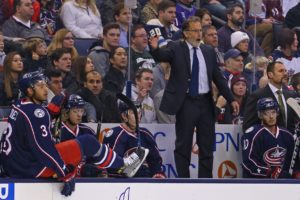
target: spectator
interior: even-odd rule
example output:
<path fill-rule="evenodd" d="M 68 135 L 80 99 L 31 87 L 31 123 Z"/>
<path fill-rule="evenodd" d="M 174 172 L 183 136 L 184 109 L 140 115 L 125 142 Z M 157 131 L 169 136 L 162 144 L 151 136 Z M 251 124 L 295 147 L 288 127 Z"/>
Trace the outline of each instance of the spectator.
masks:
<path fill-rule="evenodd" d="M 149 0 L 143 8 L 141 12 L 142 23 L 146 24 L 149 20 L 158 18 L 158 6 L 162 0 Z"/>
<path fill-rule="evenodd" d="M 292 77 L 290 83 L 292 85 L 293 89 L 298 97 L 300 94 L 300 72 L 297 73 L 295 73 Z"/>
<path fill-rule="evenodd" d="M 114 6 L 120 2 L 120 0 L 97 0 L 97 5 L 99 12 L 100 10 L 102 22 L 104 26 L 110 23 L 113 23 L 114 21 Z M 132 18 L 133 24 L 135 24 L 140 23 L 141 9 L 142 9 L 141 5 L 138 0 L 135 9 L 132 9 Z"/>
<path fill-rule="evenodd" d="M 51 66 L 50 60 L 49 59 L 47 55 L 47 46 L 44 40 L 37 38 L 33 38 L 26 40 L 23 46 L 25 55 L 24 56 L 24 72 L 31 72 L 40 70 L 45 69 Z"/>
<path fill-rule="evenodd" d="M 250 13 L 250 0 L 246 0 L 246 20 L 247 30 L 251 32 L 254 36 L 256 33 L 256 37 L 261 39 L 261 47 L 264 51 L 265 55 L 268 56 L 270 55 L 274 48 L 273 41 L 273 23 L 283 22 L 284 17 L 282 15 L 282 9 L 281 5 L 280 0 L 271 0 L 273 1 L 264 0 L 262 3 L 262 12 L 257 14 L 254 14 Z M 256 17 L 256 24 L 254 24 L 255 20 Z"/>
<path fill-rule="evenodd" d="M 195 16 L 199 17 L 201 19 L 201 23 L 202 27 L 206 25 L 211 25 L 212 23 L 212 17 L 210 13 L 207 9 L 203 8 L 200 8 L 202 9 L 198 9 L 195 13 Z"/>
<path fill-rule="evenodd" d="M 218 48 L 221 52 L 225 53 L 228 49 L 232 48 L 231 46 L 231 42 L 230 38 L 232 33 L 236 31 L 239 31 L 247 33 L 249 40 L 250 51 L 253 55 L 254 49 L 253 50 L 254 39 L 251 33 L 244 29 L 242 26 L 244 22 L 244 9 L 242 5 L 240 4 L 234 4 L 227 9 L 226 13 L 227 19 L 227 23 L 219 29 L 218 28 L 219 48 Z M 259 46 L 259 45 L 256 41 L 255 45 L 256 55 L 264 55 L 263 51 Z"/>
<path fill-rule="evenodd" d="M 289 10 L 288 11 L 285 17 L 284 21 L 284 25 L 288 28 L 293 29 L 295 27 L 300 27 L 300 21 L 298 20 L 300 17 L 300 1 L 298 4 L 293 7 Z"/>
<path fill-rule="evenodd" d="M 282 4 L 283 16 L 286 16 L 289 10 L 295 6 L 299 3 L 299 0 L 290 0 L 288 1 L 282 1 Z"/>
<path fill-rule="evenodd" d="M 70 49 L 64 48 L 57 48 L 51 55 L 51 62 L 54 68 L 58 70 L 62 73 L 63 81 L 63 88 L 65 88 L 67 93 L 68 94 L 72 94 L 80 88 L 80 83 L 76 80 L 75 76 L 71 70 L 72 62 L 71 57 L 71 53 Z"/>
<path fill-rule="evenodd" d="M 276 48 L 272 54 L 272 56 L 274 61 L 279 61 L 283 63 L 288 71 L 289 78 L 290 77 L 295 73 L 300 72 L 300 50 L 298 50 L 298 38 L 296 32 L 288 28 L 283 28 L 279 34 L 278 42 L 279 46 L 277 49 Z"/>
<path fill-rule="evenodd" d="M 19 80 L 22 74 L 23 70 L 23 64 L 22 59 L 19 53 L 15 52 L 10 52 L 6 57 L 4 61 L 4 70 L 3 75 L 4 73 L 3 81 L 1 78 L 0 83 L 0 105 L 3 106 L 11 106 L 15 101 L 19 99 L 20 96 L 19 91 Z"/>
<path fill-rule="evenodd" d="M 131 65 L 130 72 L 129 76 L 130 80 L 134 81 L 136 72 L 141 68 L 147 68 L 152 69 L 156 66 L 156 62 L 154 60 L 152 56 L 147 49 L 148 45 L 148 36 L 146 30 L 145 30 L 143 25 L 136 25 L 132 28 L 130 37 L 131 39 Z"/>
<path fill-rule="evenodd" d="M 142 114 L 141 123 L 155 123 L 157 122 L 153 99 L 150 96 L 150 92 L 153 86 L 153 73 L 151 69 L 146 68 L 142 68 L 137 71 L 135 78 L 135 85 L 132 86 L 131 94 L 130 95 L 132 100 L 138 102 L 142 105 Z M 124 88 L 123 93 L 125 94 L 127 88 Z"/>
<path fill-rule="evenodd" d="M 162 90 L 164 90 L 167 82 L 168 79 L 169 81 L 170 71 L 170 64 L 166 62 L 161 62 L 160 64 L 153 68 L 153 86 L 150 92 L 151 99 L 152 97 L 153 99 L 155 95 Z"/>
<path fill-rule="evenodd" d="M 14 15 L 7 20 L 6 21 L 3 25 L 2 28 L 3 34 L 8 37 L 15 38 L 22 38 L 37 37 L 42 38 L 45 40 L 49 40 L 49 37 L 45 30 L 38 24 L 34 22 L 31 21 L 31 17 L 33 16 L 34 12 L 32 2 L 31 0 L 14 0 Z"/>
<path fill-rule="evenodd" d="M 293 97 L 293 94 L 289 91 L 287 91 L 283 85 L 287 77 L 287 71 L 283 63 L 278 61 L 274 61 L 276 62 L 269 63 L 267 69 L 267 75 L 269 79 L 269 82 L 266 87 L 258 89 L 252 93 L 247 100 L 245 112 L 244 116 L 245 116 L 243 125 L 243 129 L 246 130 L 252 126 L 261 123 L 257 115 L 255 107 L 256 107 L 256 103 L 260 98 L 264 98 L 269 97 L 276 100 L 280 107 L 280 111 L 277 120 L 278 125 L 282 127 L 286 127 L 290 131 L 294 131 L 295 127 L 295 122 L 297 118 L 296 114 L 288 104 L 286 104 L 286 100 L 290 97 Z"/>
<path fill-rule="evenodd" d="M 120 46 L 124 47 L 128 47 L 128 38 L 129 36 L 128 31 L 132 18 L 131 10 L 128 8 L 124 7 L 124 3 L 119 3 L 115 6 L 114 11 L 114 16 L 115 20 L 120 26 L 120 43 L 119 41 Z"/>
<path fill-rule="evenodd" d="M 145 27 L 147 31 L 152 36 L 156 35 L 160 36 L 160 42 L 161 42 L 160 46 L 166 45 L 168 41 L 177 39 L 176 36 L 176 32 L 180 31 L 179 30 L 174 24 L 174 23 L 176 19 L 176 4 L 173 2 L 169 0 L 163 0 L 158 6 L 158 18 L 149 20 L 146 25 Z"/>
<path fill-rule="evenodd" d="M 176 4 L 176 16 L 175 25 L 179 28 L 181 29 L 182 23 L 191 16 L 193 16 L 195 14 L 196 10 L 195 6 L 193 5 L 194 1 L 192 0 L 178 0 Z"/>
<path fill-rule="evenodd" d="M 242 138 L 243 149 L 242 153 L 243 163 L 242 162 L 243 170 L 243 177 L 246 178 L 289 178 L 293 177 L 289 173 L 294 146 L 295 144 L 293 136 L 289 131 L 277 125 L 278 123 L 277 118 L 280 107 L 274 99 L 269 97 L 270 98 L 261 98 L 258 100 L 255 112 L 258 117 L 260 122 L 246 130 Z"/>
<path fill-rule="evenodd" d="M 231 49 L 227 51 L 224 56 L 225 64 L 225 69 L 223 73 L 223 74 L 225 78 L 228 82 L 228 86 L 230 89 L 231 85 L 231 80 L 232 80 L 234 76 L 240 75 L 243 71 L 244 66 L 243 63 L 243 59 L 242 55 L 240 51 L 236 49 Z"/>
<path fill-rule="evenodd" d="M 103 42 L 102 46 L 99 44 L 91 48 L 89 56 L 92 60 L 96 71 L 100 73 L 102 77 L 106 77 L 105 76 L 109 69 L 109 52 L 110 52 L 112 48 L 119 46 L 120 42 L 120 28 L 119 24 L 115 23 L 105 24 L 103 31 Z"/>
<path fill-rule="evenodd" d="M 216 118 L 217 123 L 222 124 L 240 124 L 240 126 L 243 122 L 244 112 L 248 94 L 247 91 L 247 81 L 245 77 L 241 75 L 236 75 L 238 76 L 233 77 L 231 81 L 231 89 L 234 99 L 238 102 L 240 107 L 240 111 L 238 115 L 232 115 L 232 111 L 230 107 L 227 103 L 223 96 L 219 96 L 216 103 L 216 110 L 217 120 Z"/>
<path fill-rule="evenodd" d="M 92 120 L 92 116 L 88 116 L 86 117 L 90 119 L 90 121 L 98 122 L 99 121 L 105 123 L 115 123 L 120 122 L 119 116 L 118 113 L 117 100 L 114 94 L 104 89 L 101 75 L 96 71 L 95 70 L 87 73 L 86 74 L 84 81 L 84 87 L 83 87 L 76 92 L 79 95 L 87 102 L 95 108 L 93 108 L 95 111 L 96 115 Z"/>
<path fill-rule="evenodd" d="M 50 57 L 52 53 L 58 48 L 70 48 L 72 61 L 76 60 L 75 59 L 78 55 L 78 53 L 75 47 L 74 46 L 74 38 L 72 33 L 68 30 L 64 28 L 59 30 L 55 33 L 55 34 L 51 42 L 48 47 L 48 54 Z"/>
<path fill-rule="evenodd" d="M 73 65 L 72 67 L 74 70 L 77 81 L 83 86 L 83 83 L 85 78 L 85 74 L 90 71 L 93 71 L 95 69 L 92 61 L 90 57 L 86 56 L 78 56 L 73 63 Z"/>
<path fill-rule="evenodd" d="M 116 47 L 115 49 L 114 47 L 110 53 L 110 63 L 111 65 L 107 74 L 104 79 L 104 88 L 116 94 L 118 93 L 122 93 L 124 86 L 125 86 L 127 69 L 127 64 L 128 58 L 126 50 L 122 47 Z"/>
<path fill-rule="evenodd" d="M 203 26 L 202 27 L 202 38 L 203 43 L 207 45 L 211 45 L 214 49 L 216 54 L 217 62 L 218 65 L 223 72 L 225 65 L 225 64 L 223 56 L 223 52 L 222 54 L 218 49 L 218 37 L 216 27 L 215 27 L 212 25 L 205 25 Z"/>
<path fill-rule="evenodd" d="M 153 136 L 151 132 L 145 128 L 141 127 L 139 133 L 137 133 L 136 128 L 136 120 L 140 120 L 141 116 L 141 112 L 140 105 L 136 105 L 138 109 L 138 119 L 135 118 L 133 110 L 129 106 L 122 102 L 119 102 L 119 111 L 122 122 L 120 126 L 114 127 L 106 132 L 103 142 L 103 144 L 106 144 L 120 156 L 122 157 L 134 150 L 140 148 L 139 143 L 141 140 L 141 146 L 149 149 L 149 153 L 143 165 L 139 170 L 135 176 L 136 177 L 164 178 L 166 177 L 162 169 L 162 159 L 159 153 L 158 147 Z M 109 171 L 109 173 L 115 173 L 110 171 Z"/>
<path fill-rule="evenodd" d="M 44 71 L 45 76 L 48 80 L 47 84 L 48 88 L 48 93 L 47 102 L 51 102 L 51 101 L 54 96 L 62 94 L 62 93 L 64 90 L 62 80 L 63 82 L 62 74 L 59 70 L 50 68 L 52 69 L 48 69 Z"/>
<path fill-rule="evenodd" d="M 67 1 L 62 5 L 60 15 L 62 21 L 67 29 L 71 31 L 74 36 L 78 38 L 102 38 L 103 28 L 100 14 L 98 10 L 94 1 L 90 0 L 70 0 L 72 1 Z"/>
<path fill-rule="evenodd" d="M 241 53 L 243 57 L 244 62 L 244 66 L 245 65 L 253 60 L 253 56 L 249 51 L 249 37 L 246 32 L 236 31 L 231 34 L 231 44 L 232 48 L 234 48 L 238 49 Z"/>
<path fill-rule="evenodd" d="M 0 72 L 4 71 L 3 70 L 3 63 L 6 55 L 4 51 L 4 37 L 2 32 L 0 30 Z"/>

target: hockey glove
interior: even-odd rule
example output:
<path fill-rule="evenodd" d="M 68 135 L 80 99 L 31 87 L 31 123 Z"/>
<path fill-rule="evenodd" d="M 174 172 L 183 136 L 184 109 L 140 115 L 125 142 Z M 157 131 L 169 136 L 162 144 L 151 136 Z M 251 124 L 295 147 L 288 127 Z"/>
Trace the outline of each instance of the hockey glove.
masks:
<path fill-rule="evenodd" d="M 61 93 L 62 94 L 56 95 L 54 96 L 51 101 L 47 106 L 47 108 L 50 113 L 52 117 L 55 117 L 59 115 L 64 105 L 67 100 L 67 96 L 65 94 Z"/>
<path fill-rule="evenodd" d="M 157 172 L 159 173 L 154 174 L 152 178 L 161 179 L 165 179 L 166 177 L 165 173 L 161 172 Z"/>
<path fill-rule="evenodd" d="M 62 195 L 66 196 L 70 196 L 75 189 L 75 178 L 77 171 L 73 165 L 67 164 L 65 170 L 64 170 L 66 175 L 65 176 L 58 179 L 58 180 L 63 182 L 64 184 L 63 188 L 61 192 Z"/>

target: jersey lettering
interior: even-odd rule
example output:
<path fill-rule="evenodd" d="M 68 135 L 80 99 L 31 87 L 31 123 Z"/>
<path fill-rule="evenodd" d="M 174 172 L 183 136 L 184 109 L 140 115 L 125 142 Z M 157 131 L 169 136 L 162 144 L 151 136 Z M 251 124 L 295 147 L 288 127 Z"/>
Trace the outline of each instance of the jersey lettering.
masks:
<path fill-rule="evenodd" d="M 12 133 L 12 127 L 10 123 L 8 123 L 8 126 L 6 130 L 3 134 L 1 140 L 1 152 L 6 154 L 7 155 L 11 152 L 12 148 L 11 149 L 12 145 L 11 147 L 10 137 Z"/>
<path fill-rule="evenodd" d="M 42 136 L 45 137 L 48 135 L 47 129 L 45 125 L 41 125 L 40 128 L 42 131 Z"/>

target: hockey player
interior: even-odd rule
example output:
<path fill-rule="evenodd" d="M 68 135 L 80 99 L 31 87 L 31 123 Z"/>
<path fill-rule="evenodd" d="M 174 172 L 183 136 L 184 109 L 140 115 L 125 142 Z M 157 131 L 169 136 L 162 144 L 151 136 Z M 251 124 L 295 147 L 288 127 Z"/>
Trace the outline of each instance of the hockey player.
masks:
<path fill-rule="evenodd" d="M 78 164 L 85 158 L 93 159 L 96 164 L 100 164 L 105 167 L 120 168 L 124 168 L 123 172 L 128 176 L 133 176 L 147 155 L 149 150 L 140 149 L 124 159 L 118 156 L 110 150 L 103 148 L 93 136 L 87 135 L 80 136 L 75 139 L 60 143 L 55 145 L 52 139 L 50 131 L 50 126 L 51 118 L 47 109 L 42 106 L 42 102 L 46 101 L 48 92 L 47 84 L 43 74 L 37 71 L 24 74 L 20 81 L 20 89 L 27 97 L 18 101 L 13 106 L 8 121 L 7 129 L 3 134 L 1 140 L 1 158 L 4 169 L 8 176 L 16 178 L 43 178 L 41 177 L 53 178 L 57 177 L 61 181 L 65 183 L 61 193 L 66 196 L 71 195 L 75 188 L 75 175 L 77 171 Z M 110 156 L 106 157 L 107 153 Z"/>
<path fill-rule="evenodd" d="M 162 170 L 162 159 L 159 153 L 157 145 L 150 131 L 145 128 L 140 128 L 139 135 L 137 135 L 136 128 L 136 121 L 133 110 L 126 104 L 120 101 L 119 104 L 119 110 L 121 117 L 123 123 L 119 126 L 106 131 L 103 139 L 103 143 L 109 145 L 116 153 L 122 157 L 128 155 L 132 152 L 139 148 L 139 142 L 142 147 L 149 149 L 149 154 L 146 159 L 146 161 L 134 177 L 146 177 L 161 178 L 165 178 L 165 175 Z M 138 109 L 139 121 L 141 117 L 140 105 L 136 104 Z"/>
<path fill-rule="evenodd" d="M 243 170 L 243 177 L 248 178 L 289 178 L 291 177 L 288 172 L 294 148 L 294 139 L 292 134 L 287 130 L 277 126 L 277 122 L 276 119 L 279 111 L 279 107 L 276 101 L 271 98 L 261 98 L 257 103 L 258 116 L 261 120 L 261 124 L 255 125 L 247 129 L 242 137 L 242 144 L 243 148 L 242 152 L 243 164 L 242 162 Z"/>

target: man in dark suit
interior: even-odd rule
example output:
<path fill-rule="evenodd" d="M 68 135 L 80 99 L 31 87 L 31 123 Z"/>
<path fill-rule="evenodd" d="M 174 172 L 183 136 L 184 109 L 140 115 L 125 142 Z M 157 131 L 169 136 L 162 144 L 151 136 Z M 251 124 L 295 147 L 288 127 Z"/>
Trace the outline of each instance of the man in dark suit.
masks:
<path fill-rule="evenodd" d="M 295 94 L 285 89 L 283 86 L 284 81 L 287 81 L 288 77 L 286 68 L 281 61 L 277 61 L 270 63 L 267 67 L 267 75 L 270 82 L 263 88 L 258 89 L 249 96 L 247 101 L 246 106 L 244 117 L 243 127 L 244 131 L 256 124 L 261 123 L 257 115 L 256 106 L 258 99 L 270 97 L 277 101 L 280 106 L 280 111 L 277 120 L 279 126 L 287 128 L 290 132 L 294 132 L 295 125 L 295 121 L 297 117 L 296 113 L 292 109 L 285 101 L 290 97 L 295 97 Z"/>
<path fill-rule="evenodd" d="M 160 106 L 160 110 L 168 114 L 172 115 L 176 114 L 176 137 L 174 155 L 178 177 L 190 177 L 189 169 L 191 158 L 192 141 L 195 128 L 197 136 L 196 141 L 199 148 L 199 159 L 198 178 L 207 178 L 212 177 L 213 157 L 213 150 L 215 139 L 215 117 L 213 100 L 212 95 L 212 80 L 214 82 L 221 93 L 232 106 L 235 113 L 239 112 L 238 102 L 234 101 L 226 82 L 220 71 L 216 62 L 216 56 L 212 47 L 200 44 L 202 32 L 200 18 L 193 16 L 184 22 L 182 26 L 184 41 L 169 42 L 166 48 L 158 48 L 158 37 L 150 37 L 150 43 L 153 57 L 159 61 L 165 62 L 169 62 L 171 66 L 171 73 L 170 78 L 166 86 L 162 101 Z M 195 87 L 195 81 L 198 85 Z"/>

